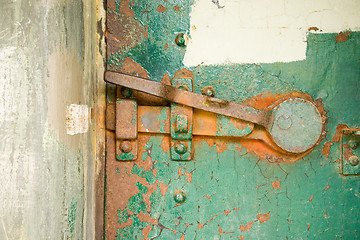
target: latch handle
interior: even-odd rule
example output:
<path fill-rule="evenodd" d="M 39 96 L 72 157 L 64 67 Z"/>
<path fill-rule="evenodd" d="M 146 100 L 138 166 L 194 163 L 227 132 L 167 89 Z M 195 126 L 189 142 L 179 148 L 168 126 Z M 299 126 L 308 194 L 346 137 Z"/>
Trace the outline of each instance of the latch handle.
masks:
<path fill-rule="evenodd" d="M 320 138 L 324 126 L 324 122 L 320 113 L 315 104 L 303 98 L 291 98 L 285 99 L 272 108 L 264 111 L 240 104 L 206 96 L 188 91 L 181 90 L 171 86 L 138 77 L 107 71 L 104 76 L 106 82 L 122 86 L 163 98 L 170 101 L 206 111 L 215 113 L 247 121 L 255 123 L 264 126 L 270 134 L 274 142 L 281 148 L 286 151 L 293 153 L 299 153 L 307 151 L 316 145 Z"/>

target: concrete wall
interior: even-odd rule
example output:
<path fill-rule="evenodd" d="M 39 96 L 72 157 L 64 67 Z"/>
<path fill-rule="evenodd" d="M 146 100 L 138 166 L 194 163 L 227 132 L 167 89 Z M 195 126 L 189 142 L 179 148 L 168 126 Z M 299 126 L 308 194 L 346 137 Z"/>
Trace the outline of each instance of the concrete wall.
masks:
<path fill-rule="evenodd" d="M 102 69 L 101 56 L 99 57 L 99 47 L 95 42 L 99 37 L 96 32 L 97 9 L 95 0 L 2 0 L 0 6 L 0 185 L 0 239 L 90 239 L 94 237 L 94 172 L 96 172 L 96 157 L 98 132 L 96 126 L 94 103 L 98 100 L 98 83 L 101 77 L 97 75 L 96 61 L 100 59 L 100 72 Z M 69 135 L 66 130 L 66 107 L 71 104 L 83 105 L 90 112 L 90 127 L 85 133 Z M 100 21 L 100 31 L 102 26 Z"/>

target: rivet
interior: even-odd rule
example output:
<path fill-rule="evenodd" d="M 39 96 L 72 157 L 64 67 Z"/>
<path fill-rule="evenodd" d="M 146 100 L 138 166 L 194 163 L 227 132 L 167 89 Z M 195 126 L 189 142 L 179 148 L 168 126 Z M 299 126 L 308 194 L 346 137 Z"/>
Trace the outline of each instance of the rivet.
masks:
<path fill-rule="evenodd" d="M 187 198 L 187 194 L 184 191 L 180 190 L 176 190 L 174 193 L 174 201 L 178 203 L 182 203 L 185 202 L 186 198 Z"/>
<path fill-rule="evenodd" d="M 188 149 L 187 144 L 183 142 L 176 142 L 174 146 L 175 151 L 177 154 L 182 155 L 186 153 Z"/>
<path fill-rule="evenodd" d="M 353 166 L 357 166 L 359 163 L 359 158 L 357 156 L 353 155 L 351 156 L 350 156 L 348 160 L 349 160 L 349 164 Z"/>
<path fill-rule="evenodd" d="M 123 141 L 120 146 L 122 152 L 127 153 L 128 153 L 132 150 L 132 146 L 130 142 L 128 141 Z"/>
<path fill-rule="evenodd" d="M 179 33 L 176 37 L 175 39 L 175 43 L 179 46 L 181 46 L 181 47 L 186 45 L 185 37 L 183 33 Z"/>
<path fill-rule="evenodd" d="M 202 89 L 202 94 L 209 97 L 215 97 L 215 89 L 211 86 L 207 86 Z"/>

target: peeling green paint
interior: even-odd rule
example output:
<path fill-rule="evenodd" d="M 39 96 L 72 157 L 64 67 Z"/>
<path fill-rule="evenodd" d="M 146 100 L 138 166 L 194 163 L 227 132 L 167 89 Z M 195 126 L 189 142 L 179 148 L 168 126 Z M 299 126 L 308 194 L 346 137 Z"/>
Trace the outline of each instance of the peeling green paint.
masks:
<path fill-rule="evenodd" d="M 323 154 L 322 149 L 325 143 L 333 141 L 337 125 L 341 123 L 346 124 L 350 127 L 359 127 L 360 118 L 358 114 L 360 103 L 359 95 L 360 83 L 360 32 L 352 32 L 348 41 L 335 43 L 335 34 L 308 34 L 307 60 L 287 63 L 255 64 L 200 65 L 189 69 L 194 73 L 194 92 L 200 93 L 205 86 L 213 86 L 216 90 L 216 97 L 239 103 L 261 94 L 304 92 L 316 99 L 321 98 L 327 112 L 326 137 L 309 155 L 293 163 L 281 164 L 270 163 L 250 152 L 235 139 L 212 138 L 213 144 L 209 139 L 193 136 L 194 161 L 171 161 L 171 150 L 164 150 L 164 135 L 151 135 L 141 148 L 145 150 L 141 157 L 141 162 L 134 162 L 131 173 L 150 185 L 158 182 L 156 190 L 151 193 L 141 183 L 131 187 L 137 187 L 140 191 L 126 200 L 132 222 L 131 226 L 117 229 L 117 239 L 138 239 L 145 238 L 141 230 L 148 226 L 152 227 L 146 239 L 179 239 L 183 236 L 187 239 L 237 239 L 242 236 L 246 239 L 331 239 L 335 238 L 354 239 L 359 231 L 359 219 L 360 209 L 358 202 L 359 195 L 358 176 L 346 177 L 339 174 L 339 144 L 334 141 L 329 155 Z M 148 38 L 143 40 L 138 45 L 119 54 L 115 53 L 111 55 L 108 64 L 110 68 L 117 68 L 125 57 L 130 57 L 148 72 L 150 78 L 159 82 L 167 72 L 172 77 L 177 70 L 184 68 L 182 61 L 186 47 L 182 48 L 175 44 L 174 39 L 178 32 L 186 32 L 189 28 L 189 19 L 188 15 L 191 3 L 173 0 L 161 3 L 166 8 L 164 13 L 155 10 L 160 3 L 149 0 L 144 3 L 137 1 L 131 6 L 135 13 L 135 18 L 148 28 Z M 250 133 L 251 129 L 247 128 L 237 131 L 228 118 L 220 119 L 223 131 L 241 134 Z M 187 193 L 187 199 L 183 204 L 177 205 L 173 197 L 174 192 L 180 189 Z M 155 225 L 138 219 L 139 212 L 147 214 L 159 222 Z M 147 161 L 151 161 L 151 171 L 146 171 L 142 164 Z M 150 204 L 145 203 L 145 194 L 150 194 Z M 180 11 L 172 11 L 173 7 L 178 4 Z M 166 185 L 166 190 L 161 191 L 161 185 Z M 122 222 L 126 221 L 121 214 Z M 149 136 L 144 134 L 138 138 Z"/>

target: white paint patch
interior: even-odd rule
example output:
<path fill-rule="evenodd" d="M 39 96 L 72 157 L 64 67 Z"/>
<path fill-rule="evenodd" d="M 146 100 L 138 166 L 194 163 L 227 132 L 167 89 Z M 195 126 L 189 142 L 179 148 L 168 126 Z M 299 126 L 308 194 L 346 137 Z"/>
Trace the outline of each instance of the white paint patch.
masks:
<path fill-rule="evenodd" d="M 66 107 L 66 128 L 67 134 L 72 135 L 73 135 L 81 133 L 85 133 L 88 131 L 89 127 L 89 110 L 88 106 L 84 105 L 80 105 L 72 104 Z"/>
<path fill-rule="evenodd" d="M 355 31 L 360 30 L 360 7 L 359 0 L 270 0 L 220 0 L 218 5 L 211 0 L 197 0 L 192 7 L 190 23 L 191 27 L 190 34 L 191 38 L 188 43 L 185 56 L 183 61 L 186 66 L 190 66 L 230 63 L 263 63 L 296 61 L 306 59 L 306 37 L 310 27 L 317 27 L 319 32 L 325 33 L 349 30 Z"/>

